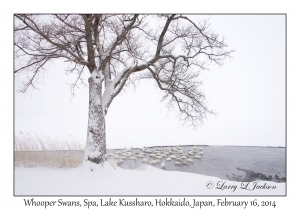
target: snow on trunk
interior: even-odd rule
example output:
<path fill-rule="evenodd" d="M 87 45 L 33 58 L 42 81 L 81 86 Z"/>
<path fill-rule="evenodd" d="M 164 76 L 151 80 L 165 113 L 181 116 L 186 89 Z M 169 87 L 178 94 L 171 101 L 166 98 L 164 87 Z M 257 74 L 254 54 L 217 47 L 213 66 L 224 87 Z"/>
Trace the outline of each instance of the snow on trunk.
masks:
<path fill-rule="evenodd" d="M 87 164 L 91 166 L 90 170 L 94 170 L 93 169 L 92 165 L 99 164 L 103 165 L 107 159 L 106 150 L 106 139 L 105 118 L 102 106 L 102 89 L 103 75 L 98 75 L 97 71 L 93 71 L 89 79 L 88 78 L 89 86 L 89 109 L 87 139 L 84 158 L 84 163 L 96 163 L 94 164 Z"/>

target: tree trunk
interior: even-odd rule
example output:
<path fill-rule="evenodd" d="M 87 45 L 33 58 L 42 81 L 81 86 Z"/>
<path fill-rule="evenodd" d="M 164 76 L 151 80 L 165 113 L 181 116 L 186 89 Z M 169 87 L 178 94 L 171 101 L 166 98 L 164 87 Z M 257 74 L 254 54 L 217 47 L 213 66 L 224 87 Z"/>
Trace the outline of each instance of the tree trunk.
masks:
<path fill-rule="evenodd" d="M 102 85 L 103 79 L 102 75 L 97 75 L 96 71 L 94 71 L 88 80 L 89 84 L 89 111 L 88 124 L 87 139 L 85 151 L 84 161 L 89 161 L 93 163 L 99 164 L 103 164 L 107 160 L 106 149 L 106 139 L 105 120 L 102 105 Z"/>

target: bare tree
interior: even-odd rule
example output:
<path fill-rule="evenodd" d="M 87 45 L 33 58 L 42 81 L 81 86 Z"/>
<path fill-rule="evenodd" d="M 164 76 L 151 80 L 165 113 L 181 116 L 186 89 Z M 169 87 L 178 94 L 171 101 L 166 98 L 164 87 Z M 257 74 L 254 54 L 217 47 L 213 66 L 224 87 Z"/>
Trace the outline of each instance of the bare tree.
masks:
<path fill-rule="evenodd" d="M 21 91 L 24 92 L 30 88 L 35 88 L 35 84 L 38 80 L 38 76 L 45 68 L 45 64 L 60 58 L 71 64 L 68 71 L 77 73 L 77 80 L 73 83 L 74 88 L 82 78 L 82 72 L 88 68 L 90 74 L 89 81 L 89 105 L 88 130 L 84 161 L 89 161 L 99 164 L 107 160 L 106 149 L 105 116 L 112 101 L 122 90 L 127 83 L 143 79 L 151 79 L 164 93 L 163 99 L 167 102 L 168 106 L 178 110 L 180 121 L 196 126 L 205 118 L 207 113 L 213 113 L 206 106 L 205 96 L 199 88 L 201 84 L 199 77 L 201 71 L 207 69 L 211 63 L 221 65 L 223 60 L 230 56 L 233 50 L 224 50 L 227 46 L 222 37 L 209 30 L 207 21 L 195 23 L 187 16 L 178 14 L 158 15 L 132 15 L 94 14 L 72 15 L 63 14 L 57 15 L 38 15 L 16 14 L 14 32 L 15 57 L 16 63 L 14 73 L 19 74 L 27 71 L 28 79 L 23 85 Z"/>

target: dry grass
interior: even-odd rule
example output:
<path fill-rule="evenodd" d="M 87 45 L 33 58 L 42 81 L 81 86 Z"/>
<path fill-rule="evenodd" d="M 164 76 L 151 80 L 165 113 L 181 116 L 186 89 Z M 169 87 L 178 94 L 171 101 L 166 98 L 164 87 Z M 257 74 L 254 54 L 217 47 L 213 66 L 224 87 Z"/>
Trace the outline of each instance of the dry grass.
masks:
<path fill-rule="evenodd" d="M 43 167 L 66 168 L 71 168 L 79 166 L 82 162 L 84 153 L 84 141 L 76 139 L 72 136 L 68 139 L 51 138 L 47 136 L 34 134 L 34 136 L 20 132 L 20 135 L 16 136 L 14 142 L 15 147 L 14 158 L 15 167 Z"/>
<path fill-rule="evenodd" d="M 14 150 L 17 151 L 43 151 L 64 150 L 84 150 L 84 140 L 79 140 L 75 138 L 71 135 L 70 134 L 69 139 L 57 138 L 59 137 L 53 138 L 49 137 L 42 134 L 40 135 L 35 134 L 34 136 L 27 133 L 20 132 L 20 135 L 15 135 L 15 139 L 14 143 L 15 147 Z"/>
<path fill-rule="evenodd" d="M 15 151 L 14 155 L 14 159 L 15 167 L 43 167 L 64 168 L 73 168 L 79 166 L 82 162 L 84 154 L 84 151 Z"/>

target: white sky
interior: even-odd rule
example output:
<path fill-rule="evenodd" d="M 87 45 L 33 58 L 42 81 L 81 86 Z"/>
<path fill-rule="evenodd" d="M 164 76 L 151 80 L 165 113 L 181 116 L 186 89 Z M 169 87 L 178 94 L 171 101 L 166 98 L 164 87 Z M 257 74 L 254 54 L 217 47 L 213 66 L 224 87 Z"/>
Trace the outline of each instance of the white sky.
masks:
<path fill-rule="evenodd" d="M 203 84 L 202 88 L 208 100 L 208 107 L 216 112 L 218 116 L 209 116 L 200 129 L 194 131 L 191 127 L 182 126 L 176 117 L 176 112 L 169 112 L 165 104 L 160 102 L 161 96 L 160 91 L 154 88 L 154 83 L 143 81 L 137 85 L 135 90 L 131 89 L 116 97 L 112 103 L 106 118 L 107 132 L 107 148 L 130 147 L 137 147 L 157 145 L 195 144 L 218 145 L 244 145 L 267 146 L 285 146 L 285 15 L 209 15 L 201 18 L 210 17 L 211 29 L 225 36 L 225 40 L 230 49 L 237 50 L 232 55 L 232 59 L 226 61 L 222 67 L 212 66 L 210 71 L 203 72 L 202 78 Z M 86 137 L 88 106 L 88 88 L 83 86 L 77 91 L 74 99 L 70 102 L 71 97 L 69 87 L 66 83 L 75 81 L 64 73 L 66 63 L 60 62 L 50 66 L 39 87 L 40 91 L 35 91 L 25 94 L 15 93 L 15 133 L 24 132 L 42 134 L 51 137 L 68 138 L 69 134 L 85 142 Z M 16 79 L 16 87 L 19 81 Z"/>

